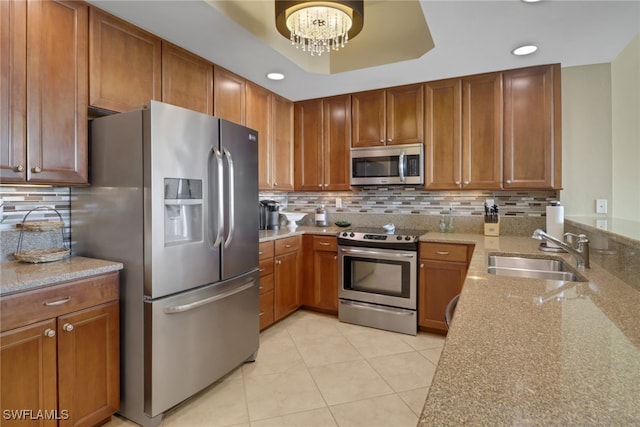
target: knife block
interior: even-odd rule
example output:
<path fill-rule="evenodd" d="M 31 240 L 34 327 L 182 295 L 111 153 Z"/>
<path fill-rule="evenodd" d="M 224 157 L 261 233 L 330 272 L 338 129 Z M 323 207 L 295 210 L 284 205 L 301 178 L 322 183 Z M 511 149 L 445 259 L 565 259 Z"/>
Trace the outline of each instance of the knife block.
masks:
<path fill-rule="evenodd" d="M 484 235 L 487 236 L 499 236 L 500 232 L 500 225 L 499 221 L 496 223 L 484 223 Z"/>

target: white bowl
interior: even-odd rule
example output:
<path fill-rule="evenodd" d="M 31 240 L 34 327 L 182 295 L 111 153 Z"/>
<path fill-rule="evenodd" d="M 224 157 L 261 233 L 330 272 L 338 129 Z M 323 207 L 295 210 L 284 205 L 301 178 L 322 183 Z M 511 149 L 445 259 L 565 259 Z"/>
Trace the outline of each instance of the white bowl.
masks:
<path fill-rule="evenodd" d="M 297 227 L 296 221 L 298 221 L 302 219 L 307 215 L 306 213 L 298 212 L 279 212 L 286 217 L 289 222 L 288 221 L 287 227 L 292 231 L 296 229 Z"/>

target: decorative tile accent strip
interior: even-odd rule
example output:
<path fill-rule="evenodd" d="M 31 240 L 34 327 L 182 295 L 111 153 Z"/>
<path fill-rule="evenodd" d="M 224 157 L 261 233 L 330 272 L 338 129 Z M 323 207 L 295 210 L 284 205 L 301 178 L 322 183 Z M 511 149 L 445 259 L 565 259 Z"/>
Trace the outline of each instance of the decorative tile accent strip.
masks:
<path fill-rule="evenodd" d="M 14 259 L 12 254 L 16 251 L 20 232 L 16 230 L 16 224 L 21 223 L 25 215 L 33 208 L 43 206 L 55 209 L 61 214 L 64 224 L 64 242 L 69 247 L 71 239 L 71 216 L 70 189 L 66 187 L 13 187 L 1 186 L 0 191 L 0 197 L 3 208 L 2 220 L 0 224 L 0 262 Z M 56 247 L 61 245 L 60 229 L 52 232 L 32 233 L 25 233 L 23 240 L 23 249 L 31 249 Z M 29 215 L 28 221 L 60 221 L 56 212 L 43 210 L 34 212 Z"/>

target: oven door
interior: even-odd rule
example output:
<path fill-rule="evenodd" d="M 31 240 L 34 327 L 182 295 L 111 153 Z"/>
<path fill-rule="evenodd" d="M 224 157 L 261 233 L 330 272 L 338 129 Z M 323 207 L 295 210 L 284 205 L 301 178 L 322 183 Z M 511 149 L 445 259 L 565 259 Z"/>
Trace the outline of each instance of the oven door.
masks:
<path fill-rule="evenodd" d="M 339 295 L 340 299 L 344 299 L 416 310 L 417 304 L 417 251 L 411 251 L 339 246 L 339 270 L 340 284 Z"/>

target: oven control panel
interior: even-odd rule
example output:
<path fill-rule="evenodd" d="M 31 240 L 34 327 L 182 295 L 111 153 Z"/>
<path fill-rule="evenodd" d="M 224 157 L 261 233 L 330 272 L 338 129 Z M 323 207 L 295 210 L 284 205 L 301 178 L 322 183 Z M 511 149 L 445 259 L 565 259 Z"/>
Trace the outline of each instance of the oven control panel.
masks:
<path fill-rule="evenodd" d="M 419 235 L 413 234 L 388 234 L 352 231 L 339 232 L 338 237 L 341 239 L 364 242 L 393 244 L 394 243 L 414 243 L 419 241 Z"/>

